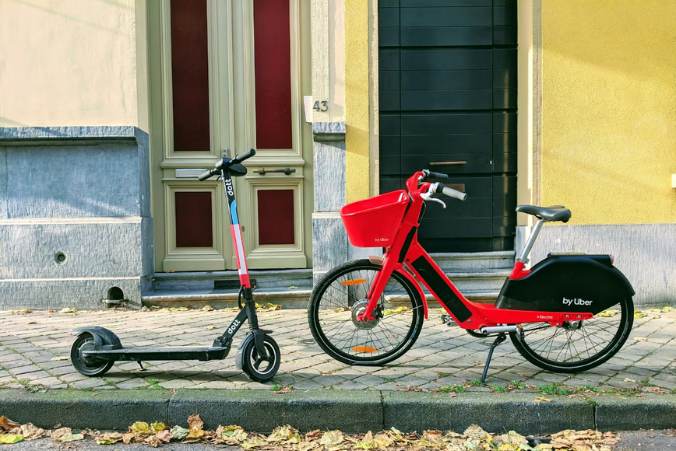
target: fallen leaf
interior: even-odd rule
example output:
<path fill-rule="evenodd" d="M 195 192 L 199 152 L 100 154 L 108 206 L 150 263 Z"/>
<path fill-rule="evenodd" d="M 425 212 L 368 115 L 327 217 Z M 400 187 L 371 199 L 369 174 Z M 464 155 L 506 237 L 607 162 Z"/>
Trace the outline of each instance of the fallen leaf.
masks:
<path fill-rule="evenodd" d="M 30 325 L 36 324 L 36 321 L 31 321 L 26 324 Z"/>
<path fill-rule="evenodd" d="M 145 422 L 135 422 L 131 427 L 131 431 L 135 433 L 141 433 L 145 434 L 150 432 L 150 426 Z"/>
<path fill-rule="evenodd" d="M 212 311 L 215 309 L 212 306 L 208 305 L 207 305 L 203 307 L 202 310 L 207 312 Z"/>
<path fill-rule="evenodd" d="M 68 442 L 84 440 L 84 435 L 82 434 L 74 434 L 70 432 L 66 434 L 61 436 L 58 440 L 60 442 Z"/>
<path fill-rule="evenodd" d="M 245 441 L 240 445 L 244 450 L 248 450 L 263 447 L 267 447 L 269 444 L 266 439 L 261 436 L 257 434 L 251 436 Z"/>
<path fill-rule="evenodd" d="M 189 430 L 180 426 L 175 426 L 171 429 L 171 433 L 174 439 L 178 440 L 182 440 L 185 439 L 189 432 Z"/>
<path fill-rule="evenodd" d="M 200 417 L 199 415 L 191 415 L 188 420 L 189 429 L 193 430 L 194 429 L 203 429 L 203 422 Z"/>
<path fill-rule="evenodd" d="M 627 382 L 636 382 L 635 380 L 628 378 L 626 378 L 622 381 Z"/>
<path fill-rule="evenodd" d="M 69 360 L 69 357 L 67 356 L 59 356 L 51 359 L 51 361 L 64 361 Z"/>
<path fill-rule="evenodd" d="M 125 435 L 124 433 L 122 439 L 124 444 L 130 444 L 135 435 L 134 433 L 126 433 Z"/>
<path fill-rule="evenodd" d="M 77 311 L 77 309 L 75 308 L 64 308 L 59 312 L 64 313 L 76 313 Z"/>
<path fill-rule="evenodd" d="M 220 426 L 217 432 L 220 431 L 220 434 L 217 434 L 224 440 L 226 444 L 231 445 L 236 445 L 240 444 L 247 439 L 248 435 L 240 426 L 232 425 L 226 427 Z"/>
<path fill-rule="evenodd" d="M 155 422 L 151 424 L 152 429 L 157 433 L 158 432 L 163 431 L 166 429 L 166 425 L 163 423 L 159 422 Z"/>
<path fill-rule="evenodd" d="M 662 312 L 669 312 L 673 310 L 673 308 L 668 306 L 667 306 L 662 309 Z"/>
<path fill-rule="evenodd" d="M 0 435 L 0 444 L 12 444 L 20 442 L 25 438 L 21 435 L 5 434 L 4 435 Z"/>
<path fill-rule="evenodd" d="M 339 445 L 344 442 L 343 432 L 336 430 L 330 431 L 323 434 L 321 438 L 319 443 L 324 446 L 329 447 Z"/>
<path fill-rule="evenodd" d="M 51 436 L 55 441 L 59 441 L 60 437 L 66 434 L 71 433 L 71 429 L 67 427 L 62 427 L 64 428 L 58 428 L 51 432 Z"/>
<path fill-rule="evenodd" d="M 169 443 L 173 437 L 172 433 L 168 430 L 162 430 L 157 433 L 157 436 L 161 441 L 165 443 Z"/>
<path fill-rule="evenodd" d="M 144 439 L 143 443 L 155 448 L 161 446 L 164 442 L 156 435 L 150 435 Z"/>
<path fill-rule="evenodd" d="M 664 393 L 664 391 L 659 387 L 644 387 L 645 391 L 650 393 L 659 394 Z"/>
<path fill-rule="evenodd" d="M 548 398 L 544 397 L 536 397 L 535 400 L 536 403 L 545 402 L 552 402 L 552 400 Z"/>
<path fill-rule="evenodd" d="M 6 431 L 10 431 L 12 429 L 16 427 L 20 427 L 21 426 L 17 423 L 4 416 L 0 417 L 0 429 L 2 429 Z"/>
<path fill-rule="evenodd" d="M 206 326 L 205 330 L 206 329 L 207 330 L 211 330 L 215 329 L 215 326 L 211 325 L 210 326 Z"/>
<path fill-rule="evenodd" d="M 293 286 L 289 286 L 289 289 L 298 289 L 298 287 L 296 286 L 291 285 Z"/>
<path fill-rule="evenodd" d="M 639 310 L 635 310 L 634 317 L 635 318 L 637 319 L 642 318 L 648 316 L 647 314 Z"/>
<path fill-rule="evenodd" d="M 123 435 L 119 433 L 115 432 L 107 432 L 96 438 L 97 444 L 102 445 L 111 445 L 123 440 Z"/>
<path fill-rule="evenodd" d="M 31 423 L 26 424 L 21 426 L 21 430 L 25 440 L 31 440 L 40 438 L 45 435 L 45 430 L 37 427 Z"/>
<path fill-rule="evenodd" d="M 639 342 L 643 342 L 648 341 L 648 338 L 644 337 L 634 337 L 634 340 Z"/>
<path fill-rule="evenodd" d="M 614 316 L 620 312 L 617 310 L 606 310 L 597 314 L 596 316 L 601 317 L 610 317 Z"/>
<path fill-rule="evenodd" d="M 301 439 L 299 434 L 297 430 L 289 425 L 285 425 L 287 426 L 278 427 L 268 436 L 267 440 L 268 442 L 290 444 L 296 444 L 300 443 Z"/>

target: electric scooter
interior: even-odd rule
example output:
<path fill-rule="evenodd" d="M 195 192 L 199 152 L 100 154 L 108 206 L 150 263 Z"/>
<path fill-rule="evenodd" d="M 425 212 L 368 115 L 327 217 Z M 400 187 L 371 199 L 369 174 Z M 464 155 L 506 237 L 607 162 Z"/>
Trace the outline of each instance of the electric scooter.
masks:
<path fill-rule="evenodd" d="M 205 172 L 197 178 L 202 182 L 216 175 L 222 179 L 226 197 L 231 224 L 231 229 L 241 285 L 238 298 L 238 304 L 241 310 L 222 335 L 216 338 L 211 347 L 177 346 L 178 347 L 154 346 L 124 347 L 115 333 L 105 328 L 97 326 L 90 326 L 73 329 L 69 334 L 78 336 L 71 349 L 71 360 L 75 368 L 83 375 L 94 377 L 104 375 L 116 361 L 136 361 L 143 368 L 141 361 L 192 360 L 206 361 L 225 359 L 230 351 L 233 338 L 244 322 L 248 320 L 250 331 L 243 340 L 236 357 L 236 367 L 241 370 L 253 381 L 264 382 L 270 380 L 278 371 L 281 361 L 280 348 L 271 336 L 271 331 L 260 329 L 247 268 L 232 179 L 247 174 L 247 169 L 241 163 L 254 155 L 256 150 L 252 149 L 232 159 L 224 158 L 216 163 L 215 168 Z M 240 302 L 243 296 L 245 305 Z"/>

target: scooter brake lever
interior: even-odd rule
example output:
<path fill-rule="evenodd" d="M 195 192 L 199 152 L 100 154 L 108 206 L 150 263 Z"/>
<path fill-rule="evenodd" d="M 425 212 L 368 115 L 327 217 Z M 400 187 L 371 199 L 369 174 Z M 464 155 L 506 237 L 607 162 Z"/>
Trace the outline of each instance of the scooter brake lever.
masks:
<path fill-rule="evenodd" d="M 446 204 L 441 200 L 436 198 L 431 197 L 433 193 L 427 192 L 428 193 L 424 193 L 420 194 L 420 196 L 425 201 L 433 201 L 439 203 L 443 206 L 444 210 L 446 208 Z"/>

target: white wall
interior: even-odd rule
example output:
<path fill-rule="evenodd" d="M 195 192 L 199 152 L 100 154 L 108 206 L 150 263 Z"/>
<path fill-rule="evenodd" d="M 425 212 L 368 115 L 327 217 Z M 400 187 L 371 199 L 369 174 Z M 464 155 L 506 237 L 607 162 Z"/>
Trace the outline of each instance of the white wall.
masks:
<path fill-rule="evenodd" d="M 0 0 L 0 126 L 8 127 L 25 126 L 111 125 L 139 125 L 138 112 L 135 0 Z"/>

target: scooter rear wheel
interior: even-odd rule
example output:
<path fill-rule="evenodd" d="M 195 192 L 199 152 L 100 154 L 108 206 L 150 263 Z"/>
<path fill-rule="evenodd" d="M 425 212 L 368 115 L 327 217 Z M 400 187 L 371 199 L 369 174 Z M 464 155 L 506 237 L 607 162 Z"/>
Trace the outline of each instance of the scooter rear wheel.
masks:
<path fill-rule="evenodd" d="M 113 366 L 114 362 L 112 361 L 105 361 L 94 359 L 86 359 L 83 355 L 83 351 L 94 350 L 95 342 L 93 335 L 85 332 L 78 336 L 71 349 L 71 361 L 76 370 L 85 376 L 94 377 L 102 376 Z"/>
<path fill-rule="evenodd" d="M 511 340 L 518 352 L 531 363 L 545 370 L 561 373 L 573 373 L 585 371 L 601 365 L 615 355 L 625 343 L 632 329 L 634 314 L 634 306 L 631 298 L 621 301 L 610 309 L 600 313 L 589 320 L 565 322 L 561 327 L 552 327 L 547 323 L 532 323 L 523 325 L 523 333 L 510 333 Z"/>

